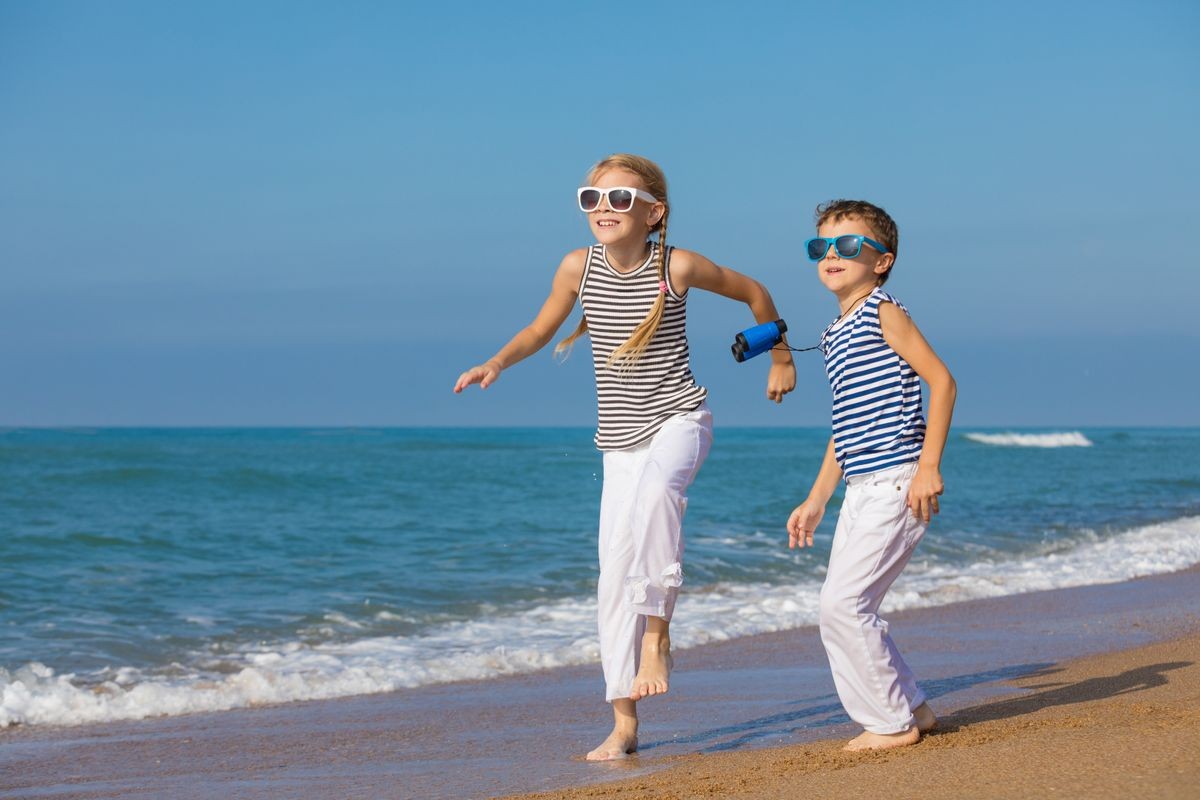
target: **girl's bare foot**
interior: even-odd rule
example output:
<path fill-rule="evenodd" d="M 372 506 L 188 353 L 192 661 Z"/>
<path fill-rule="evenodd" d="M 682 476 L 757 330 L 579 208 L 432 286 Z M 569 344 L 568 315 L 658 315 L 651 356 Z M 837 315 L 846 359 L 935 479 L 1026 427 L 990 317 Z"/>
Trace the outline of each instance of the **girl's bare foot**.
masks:
<path fill-rule="evenodd" d="M 643 636 L 639 668 L 633 682 L 630 698 L 635 701 L 651 696 L 665 694 L 669 688 L 669 675 L 673 665 L 670 649 L 669 636 L 655 636 L 648 632 Z"/>
<path fill-rule="evenodd" d="M 854 751 L 878 749 L 886 749 L 911 745 L 917 743 L 921 737 L 919 731 L 915 726 L 906 731 L 894 734 L 878 734 L 865 731 L 857 737 L 851 740 L 843 749 L 847 751 Z"/>
<path fill-rule="evenodd" d="M 636 751 L 638 742 L 636 735 L 614 729 L 607 739 L 599 746 L 587 754 L 586 761 L 607 761 L 625 758 Z"/>
<path fill-rule="evenodd" d="M 927 733 L 937 728 L 937 719 L 927 703 L 924 703 L 914 710 L 913 713 L 917 730 L 922 734 Z"/>

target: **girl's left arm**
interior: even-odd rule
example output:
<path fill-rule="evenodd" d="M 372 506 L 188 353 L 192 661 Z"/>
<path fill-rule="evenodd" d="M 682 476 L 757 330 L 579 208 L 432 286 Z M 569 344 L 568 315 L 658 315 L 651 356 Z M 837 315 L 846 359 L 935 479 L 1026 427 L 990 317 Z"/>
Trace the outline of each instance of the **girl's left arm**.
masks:
<path fill-rule="evenodd" d="M 914 516 L 929 521 L 939 510 L 938 496 L 944 492 L 944 485 L 940 472 L 940 462 L 949 431 L 956 395 L 956 383 L 948 369 L 924 338 L 911 318 L 893 303 L 885 302 L 879 304 L 879 317 L 883 336 L 888 345 L 910 365 L 929 387 L 930 396 L 926 432 L 917 470 L 909 491 L 908 504 Z"/>
<path fill-rule="evenodd" d="M 679 295 L 694 287 L 746 303 L 750 308 L 757 323 L 773 321 L 780 317 L 768 290 L 759 282 L 734 270 L 719 266 L 700 254 L 676 248 L 672 252 L 670 268 L 672 287 Z M 796 379 L 795 367 L 790 351 L 779 348 L 771 349 L 772 365 L 769 372 L 767 394 L 769 399 L 781 404 L 784 395 L 795 389 Z M 788 344 L 784 335 L 783 344 Z"/>

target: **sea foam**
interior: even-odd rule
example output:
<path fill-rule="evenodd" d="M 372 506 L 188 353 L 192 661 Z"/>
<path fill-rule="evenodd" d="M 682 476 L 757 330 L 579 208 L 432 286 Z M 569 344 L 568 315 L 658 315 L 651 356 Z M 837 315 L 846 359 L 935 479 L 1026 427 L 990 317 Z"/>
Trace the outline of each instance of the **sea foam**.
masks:
<path fill-rule="evenodd" d="M 985 433 L 969 433 L 963 434 L 968 440 L 983 444 L 1002 446 L 1051 448 L 1070 447 L 1089 447 L 1094 444 L 1082 433 L 1078 431 L 1071 432 L 1037 433 L 1017 433 L 1011 432 L 991 434 Z"/>
<path fill-rule="evenodd" d="M 268 647 L 247 647 L 229 656 L 220 670 L 194 668 L 181 677 L 176 664 L 171 677 L 126 667 L 97 676 L 61 674 L 35 662 L 13 672 L 0 670 L 0 724 L 76 724 L 229 709 L 255 705 L 373 693 L 465 679 L 477 679 L 598 661 L 598 646 L 594 636 L 595 602 L 590 599 L 567 599 L 514 612 L 439 626 L 435 631 L 411 637 L 373 637 L 350 642 L 309 645 L 291 641 Z M 1084 531 L 1073 539 L 1006 558 L 997 553 L 962 567 L 916 558 L 890 592 L 884 612 L 1048 589 L 1116 582 L 1146 575 L 1170 572 L 1200 563 L 1200 516 L 1191 516 L 1112 534 Z M 816 624 L 820 581 L 812 578 L 794 584 L 719 584 L 689 589 L 681 596 L 672 628 L 672 644 L 680 650 L 707 642 Z M 212 653 L 197 654 L 196 663 L 212 664 Z"/>

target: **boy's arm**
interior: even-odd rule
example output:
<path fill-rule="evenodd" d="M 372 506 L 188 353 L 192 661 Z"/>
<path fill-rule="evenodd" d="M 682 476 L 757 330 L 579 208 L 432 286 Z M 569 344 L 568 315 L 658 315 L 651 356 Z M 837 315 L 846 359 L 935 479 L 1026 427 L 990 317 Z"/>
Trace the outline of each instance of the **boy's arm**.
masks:
<path fill-rule="evenodd" d="M 462 373 L 454 386 L 454 392 L 459 393 L 471 384 L 479 383 L 481 388 L 486 388 L 497 379 L 502 371 L 536 352 L 548 343 L 571 312 L 577 299 L 585 261 L 586 250 L 576 250 L 564 257 L 554 277 L 549 295 L 534 320 L 519 332 L 489 360 Z"/>
<path fill-rule="evenodd" d="M 821 468 L 806 500 L 794 509 L 788 520 L 789 548 L 809 546 L 813 545 L 813 535 L 823 516 L 826 506 L 842 477 L 842 471 L 836 460 L 834 442 L 831 436 Z"/>
<path fill-rule="evenodd" d="M 676 248 L 672 253 L 670 276 L 674 290 L 680 294 L 693 287 L 746 303 L 752 312 L 757 323 L 764 323 L 779 319 L 779 314 L 771 297 L 765 286 L 750 277 L 731 269 L 719 266 L 700 254 Z M 768 378 L 768 398 L 778 403 L 795 388 L 796 380 L 794 362 L 789 350 L 775 347 L 771 351 L 772 365 Z M 786 334 L 781 343 L 787 345 Z"/>
<path fill-rule="evenodd" d="M 885 302 L 879 305 L 879 317 L 884 339 L 916 372 L 929 386 L 930 397 L 925 438 L 916 474 L 909 492 L 908 503 L 914 516 L 922 518 L 927 522 L 939 511 L 938 497 L 945 489 L 940 473 L 940 462 L 948 436 L 956 395 L 956 384 L 950 372 L 925 339 L 909 316 L 894 304 Z"/>
<path fill-rule="evenodd" d="M 824 507 L 831 498 L 842 479 L 843 473 L 841 468 L 836 459 L 834 438 L 831 436 L 829 440 L 821 468 L 810 491 L 809 498 L 814 499 Z"/>

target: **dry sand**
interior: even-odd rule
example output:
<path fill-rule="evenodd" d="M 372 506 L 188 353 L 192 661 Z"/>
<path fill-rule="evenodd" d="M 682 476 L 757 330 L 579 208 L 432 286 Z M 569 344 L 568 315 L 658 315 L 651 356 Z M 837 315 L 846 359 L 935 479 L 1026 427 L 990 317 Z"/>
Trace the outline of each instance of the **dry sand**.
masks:
<path fill-rule="evenodd" d="M 596 798 L 652 798 L 656 800 L 703 798 L 917 797 L 926 799 L 1079 797 L 1096 798 L 1200 798 L 1200 634 L 1137 648 L 1070 661 L 1009 682 L 1023 691 L 1015 697 L 963 708 L 943 718 L 939 729 L 912 747 L 862 754 L 841 752 L 842 741 L 708 755 L 691 755 L 672 758 L 670 766 L 650 775 L 610 783 L 518 797 L 541 800 Z"/>

